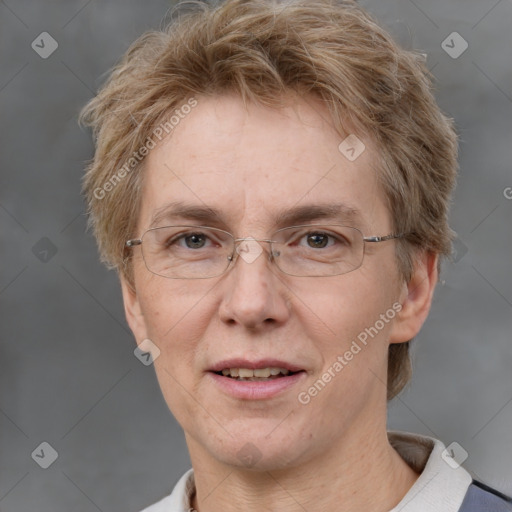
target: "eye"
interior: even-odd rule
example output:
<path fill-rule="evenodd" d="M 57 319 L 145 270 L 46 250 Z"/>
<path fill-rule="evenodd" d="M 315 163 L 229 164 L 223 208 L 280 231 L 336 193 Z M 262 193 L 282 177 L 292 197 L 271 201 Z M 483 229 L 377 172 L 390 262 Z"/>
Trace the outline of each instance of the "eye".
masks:
<path fill-rule="evenodd" d="M 304 232 L 300 234 L 294 239 L 298 241 L 298 245 L 306 248 L 307 249 L 323 249 L 332 247 L 336 245 L 338 248 L 349 245 L 348 240 L 343 235 L 320 230 L 318 231 L 314 231 Z"/>
<path fill-rule="evenodd" d="M 316 248 L 325 248 L 329 241 L 330 236 L 326 233 L 314 232 L 315 233 L 310 233 L 306 235 L 307 239 L 307 243 L 309 247 Z"/>
<path fill-rule="evenodd" d="M 199 232 L 188 232 L 183 234 L 174 236 L 168 239 L 165 245 L 168 248 L 172 246 L 177 245 L 182 248 L 193 249 L 203 249 L 209 240 L 211 244 L 211 242 L 207 235 L 203 233 Z"/>

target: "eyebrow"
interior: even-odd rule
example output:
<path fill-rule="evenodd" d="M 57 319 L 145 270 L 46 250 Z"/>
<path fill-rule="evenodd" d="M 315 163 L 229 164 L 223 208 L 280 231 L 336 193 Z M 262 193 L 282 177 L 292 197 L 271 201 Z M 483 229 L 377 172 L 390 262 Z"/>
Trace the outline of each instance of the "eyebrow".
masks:
<path fill-rule="evenodd" d="M 358 209 L 343 203 L 330 203 L 326 204 L 308 204 L 294 207 L 277 212 L 274 221 L 274 229 L 310 222 L 316 220 L 331 220 L 337 222 L 350 222 L 359 226 L 362 221 L 362 214 Z M 180 220 L 201 222 L 208 225 L 214 224 L 225 227 L 228 225 L 227 216 L 217 209 L 204 205 L 187 204 L 181 201 L 173 201 L 158 209 L 153 213 L 149 228 L 160 226 L 165 222 L 174 222 Z"/>

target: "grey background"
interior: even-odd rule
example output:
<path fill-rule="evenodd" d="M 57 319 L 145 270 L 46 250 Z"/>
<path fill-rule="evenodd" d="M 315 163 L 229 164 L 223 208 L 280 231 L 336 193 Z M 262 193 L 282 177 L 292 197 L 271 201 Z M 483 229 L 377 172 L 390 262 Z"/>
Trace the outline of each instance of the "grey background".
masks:
<path fill-rule="evenodd" d="M 133 355 L 135 343 L 125 323 L 117 277 L 99 265 L 94 240 L 86 233 L 80 187 L 84 164 L 92 155 L 91 135 L 77 127 L 77 112 L 106 77 L 105 73 L 143 30 L 159 27 L 171 4 L 167 1 L 65 1 L 0 0 L 0 172 L 1 265 L 0 270 L 0 511 L 137 511 L 167 494 L 189 464 L 182 433 L 162 399 L 152 368 L 143 366 Z M 405 46 L 424 50 L 437 81 L 436 95 L 443 109 L 456 120 L 461 139 L 461 172 L 452 210 L 452 225 L 461 238 L 455 262 L 446 264 L 429 319 L 414 345 L 414 382 L 390 405 L 389 427 L 434 436 L 448 444 L 455 440 L 470 454 L 464 465 L 486 483 L 512 495 L 512 324 L 511 219 L 512 201 L 504 197 L 512 184 L 511 162 L 512 76 L 512 3 L 508 0 L 369 0 L 362 2 Z M 31 47 L 31 42 L 45 30 L 58 42 L 57 51 L 44 60 Z M 30 455 L 45 440 L 58 452 L 58 459 L 47 469 L 40 468 Z M 457 60 L 450 57 L 440 45 L 455 30 L 470 46 Z"/>

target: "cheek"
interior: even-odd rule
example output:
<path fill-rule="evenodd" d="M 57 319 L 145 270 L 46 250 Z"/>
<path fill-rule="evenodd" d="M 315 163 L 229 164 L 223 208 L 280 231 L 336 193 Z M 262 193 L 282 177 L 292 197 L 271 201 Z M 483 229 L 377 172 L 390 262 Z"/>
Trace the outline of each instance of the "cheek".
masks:
<path fill-rule="evenodd" d="M 208 302 L 204 290 L 202 294 L 194 293 L 193 287 L 186 283 L 153 280 L 152 286 L 146 286 L 140 296 L 140 302 L 146 325 L 147 336 L 155 343 L 160 350 L 160 356 L 155 362 L 155 367 L 161 373 L 166 370 L 181 382 L 188 382 L 192 375 L 199 343 L 203 337 L 212 313 L 204 310 Z"/>
<path fill-rule="evenodd" d="M 308 332 L 308 336 L 314 340 L 321 365 L 308 384 L 314 387 L 304 390 L 311 398 L 318 410 L 329 411 L 326 415 L 335 417 L 342 416 L 349 410 L 359 410 L 364 403 L 376 402 L 375 397 L 385 393 L 386 385 L 388 342 L 395 311 L 392 307 L 395 300 L 394 294 L 389 292 L 392 288 L 389 273 L 387 286 L 380 282 L 377 274 L 361 268 L 359 273 L 348 274 L 343 276 L 326 291 L 316 293 L 318 311 L 325 325 L 323 337 L 319 332 Z"/>
<path fill-rule="evenodd" d="M 184 429 L 190 417 L 200 417 L 202 411 L 196 410 L 196 402 L 189 397 L 197 395 L 197 376 L 193 370 L 197 365 L 197 353 L 199 349 L 203 350 L 207 347 L 199 347 L 203 336 L 212 314 L 204 310 L 208 302 L 204 296 L 207 291 L 203 289 L 203 293 L 196 293 L 190 283 L 164 280 L 160 282 L 158 278 L 149 280 L 141 296 L 140 301 L 146 324 L 148 336 L 160 350 L 160 356 L 153 362 L 159 385 L 167 405 Z"/>
<path fill-rule="evenodd" d="M 183 280 L 171 280 L 150 274 L 139 288 L 139 299 L 143 316 L 145 320 L 148 334 L 161 342 L 163 346 L 167 345 L 170 341 L 176 338 L 176 331 L 184 329 L 193 336 L 193 330 L 201 325 L 201 319 L 206 317 L 200 310 L 205 307 L 201 303 L 208 290 L 203 288 L 203 293 L 194 291 L 196 287 L 191 281 Z"/>
<path fill-rule="evenodd" d="M 294 287 L 294 293 L 301 299 L 297 303 L 302 311 L 302 320 L 305 328 L 310 328 L 309 336 L 321 343 L 324 348 L 331 347 L 337 351 L 341 350 L 361 333 L 372 327 L 387 310 L 391 308 L 395 298 L 395 294 L 388 291 L 392 289 L 390 281 L 386 285 L 377 274 L 369 269 L 360 268 L 355 272 L 343 275 L 324 283 L 318 281 L 318 286 L 312 287 L 304 283 L 303 288 Z M 385 327 L 380 325 L 378 330 L 387 333 L 390 324 L 386 323 Z"/>

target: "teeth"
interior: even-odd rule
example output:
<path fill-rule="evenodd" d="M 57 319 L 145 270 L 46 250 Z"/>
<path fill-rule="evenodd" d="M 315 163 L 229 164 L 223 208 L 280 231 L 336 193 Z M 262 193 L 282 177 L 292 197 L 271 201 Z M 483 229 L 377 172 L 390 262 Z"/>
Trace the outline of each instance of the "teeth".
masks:
<path fill-rule="evenodd" d="M 255 369 L 237 368 L 223 369 L 221 375 L 231 377 L 242 379 L 250 379 L 254 377 L 259 378 L 268 378 L 272 376 L 276 376 L 280 374 L 284 375 L 288 375 L 290 373 L 288 369 L 276 367 L 266 367 L 268 368 Z"/>
<path fill-rule="evenodd" d="M 268 378 L 271 374 L 270 368 L 267 368 L 263 369 L 254 369 L 253 371 L 254 377 L 261 377 Z"/>

